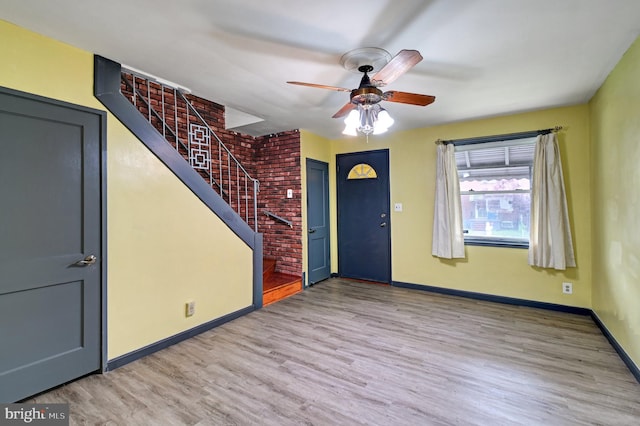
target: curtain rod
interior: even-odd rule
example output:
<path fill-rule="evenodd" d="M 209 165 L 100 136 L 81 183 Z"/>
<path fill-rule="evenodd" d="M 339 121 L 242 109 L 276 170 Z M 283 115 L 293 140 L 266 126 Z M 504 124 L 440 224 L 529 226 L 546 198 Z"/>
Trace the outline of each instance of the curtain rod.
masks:
<path fill-rule="evenodd" d="M 535 130 L 531 131 L 507 134 L 462 139 L 446 140 L 439 139 L 435 141 L 435 145 L 442 144 L 467 145 L 472 144 L 492 142 L 513 139 L 521 139 L 533 137 L 559 131 L 563 129 L 563 126 L 556 126 L 552 128 Z"/>

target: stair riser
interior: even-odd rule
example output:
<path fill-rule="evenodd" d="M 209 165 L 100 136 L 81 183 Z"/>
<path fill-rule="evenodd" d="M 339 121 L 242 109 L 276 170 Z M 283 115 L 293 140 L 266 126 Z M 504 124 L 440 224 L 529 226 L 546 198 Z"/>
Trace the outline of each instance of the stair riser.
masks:
<path fill-rule="evenodd" d="M 263 306 L 267 306 L 267 305 L 291 296 L 298 293 L 302 291 L 302 285 L 301 280 L 293 283 L 284 285 L 263 293 Z"/>

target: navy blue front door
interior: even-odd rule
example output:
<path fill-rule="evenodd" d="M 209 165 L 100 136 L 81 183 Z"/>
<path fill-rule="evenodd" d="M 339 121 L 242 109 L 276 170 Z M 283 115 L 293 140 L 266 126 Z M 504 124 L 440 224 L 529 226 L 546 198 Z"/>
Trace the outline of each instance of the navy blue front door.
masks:
<path fill-rule="evenodd" d="M 314 284 L 330 277 L 330 250 L 329 227 L 329 201 L 328 164 L 307 158 L 306 165 L 306 174 L 307 192 L 308 258 L 309 284 Z"/>
<path fill-rule="evenodd" d="M 337 155 L 338 247 L 338 270 L 341 277 L 360 279 L 388 283 L 391 279 L 390 206 L 389 175 L 389 155 L 388 150 L 371 151 Z"/>

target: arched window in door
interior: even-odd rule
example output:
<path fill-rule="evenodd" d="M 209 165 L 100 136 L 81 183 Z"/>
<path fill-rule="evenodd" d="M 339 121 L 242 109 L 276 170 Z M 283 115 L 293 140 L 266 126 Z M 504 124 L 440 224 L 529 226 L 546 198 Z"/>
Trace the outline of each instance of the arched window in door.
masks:
<path fill-rule="evenodd" d="M 375 169 L 368 164 L 364 163 L 359 163 L 352 167 L 347 177 L 348 180 L 357 179 L 377 179 L 377 174 Z"/>

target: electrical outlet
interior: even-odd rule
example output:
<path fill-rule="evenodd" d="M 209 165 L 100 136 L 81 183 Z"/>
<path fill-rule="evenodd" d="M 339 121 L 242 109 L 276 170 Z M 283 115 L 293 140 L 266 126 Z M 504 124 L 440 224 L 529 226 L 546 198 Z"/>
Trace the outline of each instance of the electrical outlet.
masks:
<path fill-rule="evenodd" d="M 567 282 L 563 282 L 562 285 L 562 290 L 564 294 L 572 294 L 572 283 Z"/>
<path fill-rule="evenodd" d="M 194 301 L 190 301 L 186 303 L 185 308 L 185 313 L 186 317 L 190 317 L 194 315 L 195 313 L 195 303 Z"/>

